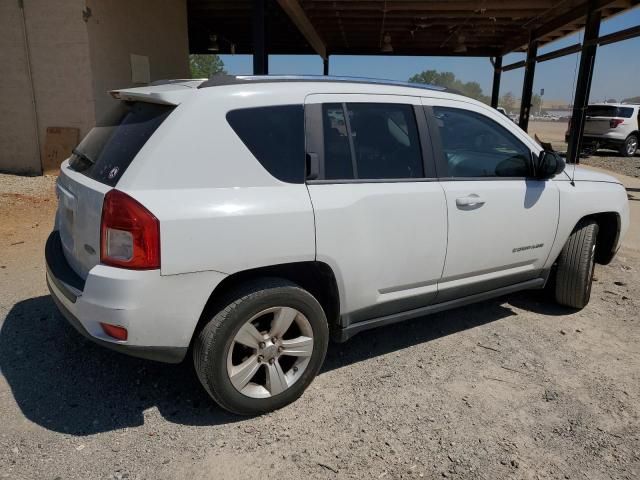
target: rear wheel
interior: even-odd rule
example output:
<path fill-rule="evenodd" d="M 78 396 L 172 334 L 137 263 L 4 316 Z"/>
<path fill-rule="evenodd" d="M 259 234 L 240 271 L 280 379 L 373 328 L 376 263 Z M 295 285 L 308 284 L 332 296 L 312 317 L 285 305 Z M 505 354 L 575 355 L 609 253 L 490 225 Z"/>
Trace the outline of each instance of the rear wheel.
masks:
<path fill-rule="evenodd" d="M 634 156 L 638 148 L 638 136 L 635 134 L 630 134 L 627 138 L 623 144 L 620 149 L 620 154 L 626 157 L 630 157 Z"/>
<path fill-rule="evenodd" d="M 214 315 L 196 338 L 194 347 L 194 363 L 199 379 L 212 398 L 222 407 L 234 413 L 249 415 L 262 414 L 282 407 L 294 401 L 301 395 L 317 374 L 324 360 L 329 338 L 327 321 L 322 307 L 312 295 L 295 284 L 281 279 L 264 279 L 245 288 L 243 292 L 237 292 L 236 299 Z"/>
<path fill-rule="evenodd" d="M 595 263 L 595 254 L 598 225 L 594 220 L 587 219 L 582 221 L 575 227 L 563 249 L 558 260 L 555 282 L 555 300 L 562 305 L 578 309 L 582 308 L 588 304 L 590 296 Z"/>

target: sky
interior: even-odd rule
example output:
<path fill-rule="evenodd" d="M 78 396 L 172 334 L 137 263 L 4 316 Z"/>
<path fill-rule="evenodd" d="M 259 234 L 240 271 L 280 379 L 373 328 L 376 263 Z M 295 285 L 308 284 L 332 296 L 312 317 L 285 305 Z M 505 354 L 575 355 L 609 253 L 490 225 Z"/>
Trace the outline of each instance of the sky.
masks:
<path fill-rule="evenodd" d="M 493 72 L 488 58 L 371 56 L 330 56 L 330 75 L 344 75 L 406 81 L 414 74 L 426 70 L 450 71 L 463 81 L 475 81 L 480 84 L 485 94 L 490 95 Z M 614 98 L 619 100 L 640 95 L 640 36 L 632 39 L 598 48 L 590 98 L 591 102 Z M 544 88 L 544 100 L 564 100 L 571 104 L 579 60 L 579 53 L 537 64 L 534 79 L 534 94 Z M 269 74 L 322 74 L 322 59 L 317 55 L 270 55 L 269 60 Z M 640 7 L 602 22 L 599 35 L 604 35 L 640 24 Z M 220 55 L 229 74 L 252 74 L 252 57 L 248 55 Z M 517 97 L 521 96 L 524 72 L 524 68 L 502 73 L 500 95 L 510 91 Z M 539 48 L 538 55 L 581 42 L 583 31 Z M 503 66 L 525 59 L 525 54 L 509 54 L 503 58 Z"/>

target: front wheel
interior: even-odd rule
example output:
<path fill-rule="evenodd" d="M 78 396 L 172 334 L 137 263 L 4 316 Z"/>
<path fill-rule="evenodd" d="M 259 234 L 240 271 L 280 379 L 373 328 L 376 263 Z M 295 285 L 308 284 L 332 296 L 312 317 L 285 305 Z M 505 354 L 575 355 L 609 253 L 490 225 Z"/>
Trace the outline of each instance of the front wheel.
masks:
<path fill-rule="evenodd" d="M 320 370 L 327 350 L 329 335 L 326 317 L 320 304 L 310 293 L 291 282 L 276 278 L 261 280 L 246 287 L 235 295 L 236 299 L 212 317 L 196 338 L 194 348 L 194 363 L 197 374 L 204 388 L 219 405 L 234 413 L 248 415 L 260 414 L 281 408 L 299 398 Z"/>
<path fill-rule="evenodd" d="M 620 148 L 620 154 L 625 157 L 630 157 L 634 156 L 638 148 L 638 137 L 634 134 L 628 136 L 624 143 Z"/>
<path fill-rule="evenodd" d="M 598 231 L 598 224 L 593 220 L 587 219 L 580 221 L 571 234 L 558 259 L 555 283 L 555 297 L 557 302 L 562 305 L 578 309 L 585 307 L 589 303 L 595 263 L 596 242 Z"/>

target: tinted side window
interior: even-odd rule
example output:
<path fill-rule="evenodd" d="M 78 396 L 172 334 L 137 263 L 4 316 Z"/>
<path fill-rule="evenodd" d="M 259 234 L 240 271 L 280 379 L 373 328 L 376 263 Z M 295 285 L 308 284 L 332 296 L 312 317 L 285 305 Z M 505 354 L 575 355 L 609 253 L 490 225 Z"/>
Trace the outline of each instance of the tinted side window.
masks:
<path fill-rule="evenodd" d="M 357 178 L 364 179 L 420 178 L 424 176 L 424 172 L 418 133 L 412 105 L 396 104 L 352 103 L 347 106 L 356 158 Z"/>
<path fill-rule="evenodd" d="M 323 108 L 322 112 L 323 118 L 324 148 L 324 178 L 333 180 L 338 179 L 355 179 L 354 172 L 344 110 L 342 104 L 337 103 L 335 104 L 323 104 Z"/>
<path fill-rule="evenodd" d="M 448 166 L 448 176 L 455 177 L 526 177 L 531 175 L 532 171 L 531 153 L 528 147 L 520 141 L 506 129 L 491 119 L 480 114 L 462 109 L 439 107 L 433 109 L 439 129 L 443 150 Z"/>
<path fill-rule="evenodd" d="M 97 181 L 114 187 L 140 150 L 175 107 L 171 106 L 142 102 L 119 102 L 117 107 L 100 120 L 75 149 L 75 153 L 69 158 L 71 167 Z"/>
<path fill-rule="evenodd" d="M 622 107 L 603 105 L 593 105 L 587 107 L 586 116 L 603 117 L 616 117 L 631 118 L 633 111 L 633 107 Z"/>
<path fill-rule="evenodd" d="M 388 179 L 423 178 L 424 172 L 420 144 L 413 106 L 402 104 L 380 103 L 350 103 L 345 105 L 339 104 L 323 104 L 325 179 Z"/>
<path fill-rule="evenodd" d="M 234 131 L 256 158 L 269 173 L 281 181 L 292 183 L 302 183 L 304 179 L 305 158 L 304 143 L 304 122 L 303 107 L 299 105 L 260 107 L 234 110 L 227 113 L 227 120 Z"/>

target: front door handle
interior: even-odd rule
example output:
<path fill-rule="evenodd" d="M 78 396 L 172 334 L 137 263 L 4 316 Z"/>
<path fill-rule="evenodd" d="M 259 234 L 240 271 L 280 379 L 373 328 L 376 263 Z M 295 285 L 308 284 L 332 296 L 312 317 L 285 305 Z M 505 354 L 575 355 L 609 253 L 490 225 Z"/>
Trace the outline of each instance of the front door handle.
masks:
<path fill-rule="evenodd" d="M 480 206 L 484 205 L 485 201 L 482 197 L 476 194 L 469 194 L 471 195 L 456 198 L 456 205 L 460 207 L 465 207 Z"/>

